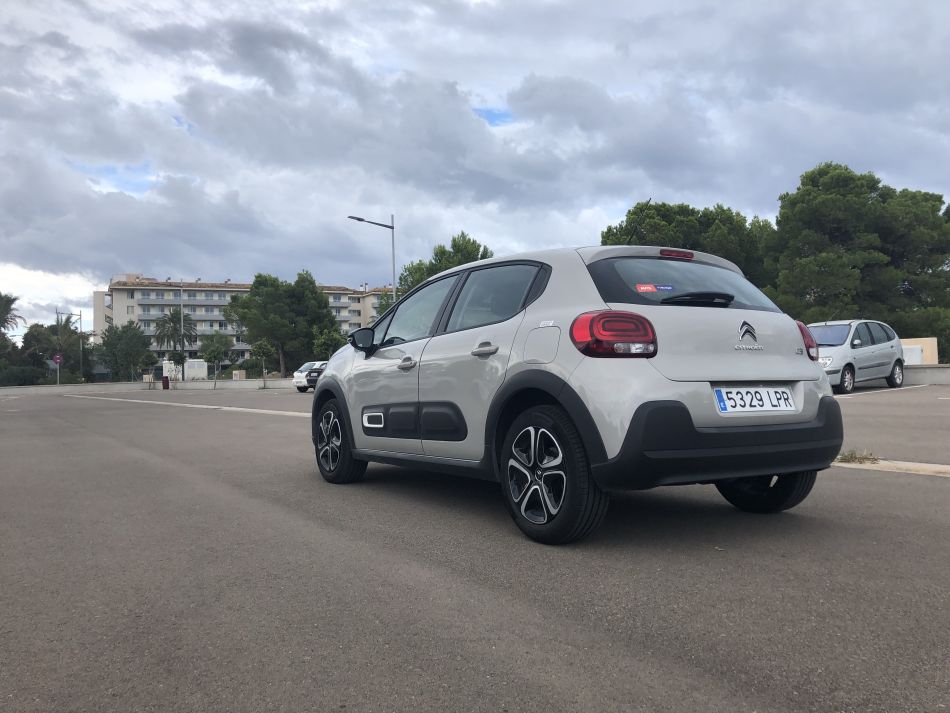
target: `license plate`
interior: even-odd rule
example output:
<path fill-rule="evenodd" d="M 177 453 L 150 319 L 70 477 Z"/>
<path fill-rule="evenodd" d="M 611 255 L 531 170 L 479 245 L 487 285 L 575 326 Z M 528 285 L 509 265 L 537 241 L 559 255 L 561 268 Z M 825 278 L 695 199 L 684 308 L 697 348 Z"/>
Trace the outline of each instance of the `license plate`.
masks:
<path fill-rule="evenodd" d="M 738 387 L 734 388 L 714 388 L 719 413 L 781 411 L 794 411 L 795 407 L 790 389 L 783 387 Z"/>

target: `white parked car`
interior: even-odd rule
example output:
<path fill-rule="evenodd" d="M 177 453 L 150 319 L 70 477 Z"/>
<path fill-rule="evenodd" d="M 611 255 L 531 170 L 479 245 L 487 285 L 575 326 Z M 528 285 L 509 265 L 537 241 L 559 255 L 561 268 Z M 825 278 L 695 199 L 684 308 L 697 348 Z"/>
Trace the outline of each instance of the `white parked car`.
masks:
<path fill-rule="evenodd" d="M 292 380 L 292 384 L 296 387 L 299 392 L 304 393 L 313 385 L 308 384 L 307 375 L 311 368 L 317 365 L 318 361 L 310 361 L 305 363 L 294 372 Z"/>
<path fill-rule="evenodd" d="M 641 246 L 600 246 L 578 249 L 557 249 L 471 263 L 436 275 L 407 294 L 369 328 L 357 329 L 332 357 L 317 384 L 312 413 L 312 435 L 319 471 L 328 483 L 358 482 L 371 461 L 458 472 L 498 481 L 511 516 L 527 537 L 550 544 L 577 541 L 602 521 L 610 492 L 687 484 L 714 484 L 732 506 L 755 513 L 778 512 L 799 505 L 815 484 L 817 471 L 828 467 L 839 453 L 843 436 L 841 415 L 809 329 L 786 315 L 744 277 L 736 265 L 716 256 L 687 250 Z"/>

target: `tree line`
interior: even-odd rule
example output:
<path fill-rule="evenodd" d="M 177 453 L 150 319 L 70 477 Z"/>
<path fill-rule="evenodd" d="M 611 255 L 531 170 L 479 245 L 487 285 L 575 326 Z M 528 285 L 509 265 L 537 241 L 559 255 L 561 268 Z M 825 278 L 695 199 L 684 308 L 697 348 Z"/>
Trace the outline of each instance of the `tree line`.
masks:
<path fill-rule="evenodd" d="M 714 253 L 735 263 L 787 313 L 806 322 L 863 317 L 886 321 L 903 337 L 937 336 L 941 361 L 950 361 L 950 210 L 939 193 L 889 187 L 872 173 L 858 173 L 841 164 L 823 163 L 803 174 L 795 191 L 781 194 L 776 222 L 720 205 L 700 208 L 689 205 L 640 201 L 628 210 L 623 220 L 602 230 L 602 245 L 659 245 Z M 243 340 L 253 344 L 252 358 L 264 367 L 274 357 L 282 377 L 292 367 L 315 358 L 325 360 L 345 342 L 326 298 L 309 271 L 303 269 L 292 283 L 267 274 L 256 275 L 248 295 L 233 297 L 224 314 Z M 45 361 L 54 351 L 64 354 L 61 380 L 78 380 L 79 335 L 69 318 L 52 325 L 31 324 L 19 348 L 4 334 L 22 321 L 15 309 L 16 297 L 0 293 L 0 384 L 37 383 L 45 377 Z M 494 256 L 489 248 L 462 230 L 445 245 L 436 245 L 430 258 L 410 262 L 402 268 L 397 285 L 397 299 L 440 271 Z M 155 359 L 148 347 L 149 339 L 134 322 L 106 329 L 94 355 L 111 370 L 114 378 L 130 378 Z M 194 342 L 196 331 L 190 317 L 174 310 L 156 323 L 156 341 L 172 348 L 171 359 L 183 362 L 186 342 Z M 233 340 L 226 334 L 202 335 L 202 354 L 210 364 L 232 361 Z M 389 292 L 379 296 L 379 315 L 393 303 Z M 91 378 L 92 358 L 84 366 L 85 378 Z M 88 350 L 88 334 L 81 337 Z"/>
<path fill-rule="evenodd" d="M 950 360 L 950 210 L 939 193 L 889 187 L 872 173 L 858 173 L 843 165 L 826 162 L 803 174 L 795 191 L 781 194 L 776 223 L 754 216 L 750 221 L 738 211 L 721 205 L 700 209 L 684 204 L 639 202 L 629 210 L 621 222 L 602 231 L 602 244 L 658 244 L 713 253 L 731 260 L 784 311 L 805 323 L 846 318 L 872 318 L 887 322 L 903 337 L 937 336 L 941 360 Z"/>

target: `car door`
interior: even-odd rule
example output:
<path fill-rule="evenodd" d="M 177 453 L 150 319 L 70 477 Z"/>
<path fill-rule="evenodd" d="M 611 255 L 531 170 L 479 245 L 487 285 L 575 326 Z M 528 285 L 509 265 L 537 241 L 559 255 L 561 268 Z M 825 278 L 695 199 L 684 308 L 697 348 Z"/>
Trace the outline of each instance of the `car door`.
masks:
<path fill-rule="evenodd" d="M 881 324 L 876 322 L 867 322 L 868 326 L 875 343 L 874 348 L 874 361 L 870 368 L 872 368 L 876 377 L 881 378 L 887 377 L 890 373 L 893 362 L 897 356 L 896 351 L 896 347 Z"/>
<path fill-rule="evenodd" d="M 467 273 L 449 312 L 443 319 L 443 329 L 425 345 L 420 368 L 420 400 L 423 448 L 426 455 L 471 460 L 480 460 L 484 452 L 486 416 L 492 399 L 504 380 L 513 342 L 524 317 L 524 309 L 541 266 L 534 263 L 510 263 L 478 268 Z"/>
<path fill-rule="evenodd" d="M 852 354 L 855 367 L 855 380 L 860 381 L 875 378 L 873 365 L 875 360 L 875 345 L 867 323 L 863 322 L 858 324 L 851 338 Z M 855 340 L 859 340 L 861 345 L 855 346 Z"/>
<path fill-rule="evenodd" d="M 424 286 L 403 299 L 392 313 L 374 326 L 374 348 L 370 353 L 358 352 L 347 379 L 349 413 L 357 448 L 396 453 L 419 454 L 423 453 L 419 424 L 419 363 L 425 347 L 436 327 L 459 276 L 454 275 Z"/>

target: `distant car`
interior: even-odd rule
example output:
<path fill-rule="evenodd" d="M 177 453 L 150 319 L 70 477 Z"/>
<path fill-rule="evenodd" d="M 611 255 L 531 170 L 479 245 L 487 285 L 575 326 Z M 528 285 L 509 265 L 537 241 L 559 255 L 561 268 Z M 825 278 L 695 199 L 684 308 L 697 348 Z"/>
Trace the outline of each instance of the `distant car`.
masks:
<path fill-rule="evenodd" d="M 840 393 L 851 393 L 858 382 L 884 378 L 890 387 L 895 388 L 902 386 L 904 378 L 904 357 L 901 342 L 892 328 L 881 322 L 866 320 L 841 320 L 810 324 L 809 329 L 819 346 L 819 361 L 834 389 Z"/>
<path fill-rule="evenodd" d="M 308 384 L 307 375 L 311 368 L 317 365 L 319 362 L 313 361 L 305 363 L 294 372 L 292 380 L 292 384 L 296 387 L 299 392 L 304 393 L 314 385 L 309 383 Z"/>
<path fill-rule="evenodd" d="M 306 375 L 306 380 L 309 388 L 315 388 L 317 381 L 326 368 L 327 364 L 326 360 L 321 362 L 316 362 L 308 371 Z"/>

